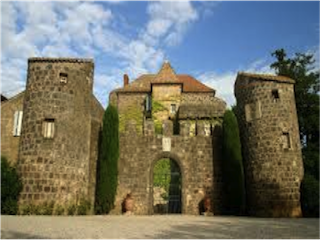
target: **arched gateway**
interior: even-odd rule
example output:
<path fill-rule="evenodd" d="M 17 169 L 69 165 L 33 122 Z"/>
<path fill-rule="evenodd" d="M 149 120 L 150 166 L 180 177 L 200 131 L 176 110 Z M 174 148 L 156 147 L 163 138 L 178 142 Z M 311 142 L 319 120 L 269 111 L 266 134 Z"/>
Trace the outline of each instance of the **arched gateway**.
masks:
<path fill-rule="evenodd" d="M 143 134 L 138 133 L 135 122 L 131 121 L 126 126 L 125 132 L 120 135 L 120 156 L 118 164 L 118 186 L 115 204 L 115 208 L 112 213 L 117 214 L 121 214 L 121 204 L 128 193 L 131 194 L 134 200 L 134 214 L 139 215 L 162 214 L 184 214 L 199 215 L 199 202 L 206 196 L 212 198 L 213 211 L 217 214 L 221 206 L 221 176 L 219 163 L 220 159 L 218 144 L 219 135 L 205 136 L 199 130 L 197 136 L 191 136 L 184 131 L 178 135 L 174 135 L 166 132 L 161 136 L 149 132 L 145 129 Z M 161 163 L 161 159 L 169 159 L 170 170 L 168 170 L 168 163 L 164 164 L 167 168 L 157 172 L 157 164 Z M 173 128 L 166 126 L 171 122 L 164 122 L 164 128 L 169 129 Z M 200 123 L 197 129 L 201 129 Z M 184 128 L 183 123 L 180 128 Z"/>
<path fill-rule="evenodd" d="M 151 180 L 150 182 L 153 183 L 150 190 L 150 197 L 151 201 L 150 208 L 151 206 L 150 213 L 153 214 L 181 214 L 182 210 L 182 177 L 180 167 L 178 163 L 174 160 L 169 158 L 164 158 L 157 160 L 152 169 Z"/>

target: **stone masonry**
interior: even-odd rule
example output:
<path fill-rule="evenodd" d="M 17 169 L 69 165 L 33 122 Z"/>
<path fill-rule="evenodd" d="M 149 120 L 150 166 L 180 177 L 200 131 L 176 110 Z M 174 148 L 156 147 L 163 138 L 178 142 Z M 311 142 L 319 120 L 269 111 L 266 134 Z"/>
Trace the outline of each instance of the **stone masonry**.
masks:
<path fill-rule="evenodd" d="M 217 146 L 222 133 L 216 130 L 214 136 L 204 136 L 204 132 L 199 131 L 199 135 L 193 137 L 189 135 L 188 130 L 182 131 L 182 135 L 172 135 L 172 123 L 168 121 L 164 123 L 164 135 L 155 135 L 153 131 L 153 125 L 152 121 L 148 121 L 144 135 L 137 135 L 135 122 L 129 121 L 126 126 L 126 131 L 120 135 L 120 144 L 121 148 L 119 162 L 118 184 L 117 195 L 115 203 L 116 209 L 111 213 L 116 214 L 121 214 L 121 204 L 127 194 L 131 193 L 135 202 L 134 212 L 139 215 L 148 214 L 153 214 L 153 168 L 156 162 L 163 158 L 169 158 L 175 161 L 179 165 L 182 176 L 182 214 L 199 215 L 198 204 L 207 193 L 211 197 L 214 213 L 220 213 L 222 206 L 222 194 L 221 169 L 220 165 L 221 159 L 221 149 Z M 169 138 L 171 142 L 169 151 L 164 151 L 163 146 L 164 138 Z M 181 128 L 188 128 L 186 125 Z"/>
<path fill-rule="evenodd" d="M 19 150 L 18 170 L 23 180 L 23 188 L 19 204 L 32 203 L 39 203 L 53 200 L 58 204 L 64 205 L 77 203 L 81 197 L 94 203 L 95 175 L 97 156 L 97 146 L 103 109 L 92 94 L 93 82 L 93 61 L 89 59 L 72 59 L 30 58 L 28 66 L 28 79 L 24 98 L 22 127 Z M 52 136 L 46 136 L 49 130 Z"/>
<path fill-rule="evenodd" d="M 206 196 L 210 196 L 213 214 L 222 214 L 224 210 L 224 184 L 221 166 L 224 160 L 221 152 L 222 124 L 226 103 L 215 96 L 215 90 L 203 84 L 191 76 L 183 74 L 176 74 L 167 61 L 157 74 L 145 74 L 129 84 L 129 77 L 125 74 L 123 87 L 113 90 L 109 96 L 109 103 L 117 107 L 119 113 L 120 155 L 118 166 L 118 187 L 113 214 L 121 214 L 122 202 L 128 193 L 132 194 L 134 201 L 134 213 L 138 215 L 153 214 L 153 184 L 154 166 L 159 159 L 168 158 L 176 162 L 180 169 L 182 182 L 181 197 L 182 214 L 199 215 L 199 203 Z M 78 203 L 81 198 L 89 200 L 93 206 L 95 199 L 96 178 L 99 138 L 104 110 L 93 94 L 94 62 L 90 59 L 54 58 L 30 58 L 28 64 L 28 69 L 26 90 L 14 97 L 1 103 L 1 151 L 8 159 L 12 165 L 16 165 L 23 182 L 23 188 L 19 202 L 20 206 L 27 204 L 40 204 L 46 201 L 54 201 L 56 205 L 67 206 Z M 303 167 L 298 125 L 294 94 L 294 80 L 285 77 L 244 73 L 239 73 L 235 83 L 235 94 L 237 101 L 236 113 L 239 125 L 244 164 L 248 214 L 263 217 L 292 217 L 301 216 L 300 197 L 300 185 L 303 178 Z M 17 132 L 17 121 L 22 129 Z"/>
<path fill-rule="evenodd" d="M 235 95 L 237 99 L 237 114 L 243 151 L 245 175 L 246 179 L 247 203 L 249 214 L 251 215 L 271 217 L 288 217 L 301 216 L 300 199 L 300 186 L 303 176 L 303 166 L 296 109 L 294 95 L 294 81 L 285 77 L 239 73 L 235 83 Z"/>

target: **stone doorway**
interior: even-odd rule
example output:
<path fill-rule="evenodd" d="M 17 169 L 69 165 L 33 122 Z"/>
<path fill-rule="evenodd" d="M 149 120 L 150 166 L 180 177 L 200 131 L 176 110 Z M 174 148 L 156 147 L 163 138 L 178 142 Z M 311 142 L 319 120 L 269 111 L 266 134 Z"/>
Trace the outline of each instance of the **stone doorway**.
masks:
<path fill-rule="evenodd" d="M 181 206 L 181 189 L 182 191 L 181 182 L 181 171 L 179 166 L 176 161 L 169 158 L 164 158 L 157 161 L 153 169 L 152 204 L 153 210 L 153 214 L 181 214 L 182 207 Z"/>

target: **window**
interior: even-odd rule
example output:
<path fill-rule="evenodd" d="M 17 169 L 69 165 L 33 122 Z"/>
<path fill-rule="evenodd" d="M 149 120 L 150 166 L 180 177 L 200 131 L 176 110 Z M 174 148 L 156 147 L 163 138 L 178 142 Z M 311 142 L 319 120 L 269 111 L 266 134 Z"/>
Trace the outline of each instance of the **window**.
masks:
<path fill-rule="evenodd" d="M 42 133 L 44 138 L 52 139 L 54 137 L 55 129 L 54 123 L 54 119 L 45 119 L 43 123 L 42 129 Z"/>
<path fill-rule="evenodd" d="M 176 104 L 171 104 L 170 114 L 171 112 L 171 114 L 175 114 L 176 112 Z"/>
<path fill-rule="evenodd" d="M 20 136 L 21 133 L 22 121 L 23 112 L 21 111 L 15 111 L 14 115 L 13 132 L 13 136 Z"/>
<path fill-rule="evenodd" d="M 279 91 L 277 89 L 273 89 L 275 90 L 272 90 L 272 95 L 274 103 L 275 102 L 279 101 L 280 97 L 279 96 Z"/>
<path fill-rule="evenodd" d="M 67 83 L 68 75 L 69 74 L 64 73 L 60 73 L 60 83 L 62 83 L 66 84 Z"/>
<path fill-rule="evenodd" d="M 282 141 L 283 150 L 284 149 L 289 149 L 291 148 L 290 137 L 288 132 L 283 132 L 281 141 Z"/>
<path fill-rule="evenodd" d="M 151 111 L 151 95 L 147 95 L 146 99 L 145 106 L 146 111 Z"/>

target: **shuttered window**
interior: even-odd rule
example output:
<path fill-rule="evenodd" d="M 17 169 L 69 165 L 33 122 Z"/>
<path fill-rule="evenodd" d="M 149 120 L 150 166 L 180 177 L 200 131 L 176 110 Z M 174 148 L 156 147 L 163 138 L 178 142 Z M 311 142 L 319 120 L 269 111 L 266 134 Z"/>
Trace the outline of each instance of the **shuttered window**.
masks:
<path fill-rule="evenodd" d="M 55 130 L 54 119 L 45 119 L 43 123 L 42 129 L 42 133 L 44 138 L 52 139 L 54 136 Z"/>
<path fill-rule="evenodd" d="M 13 132 L 13 136 L 20 136 L 21 132 L 22 122 L 23 111 L 15 111 L 14 115 Z"/>

